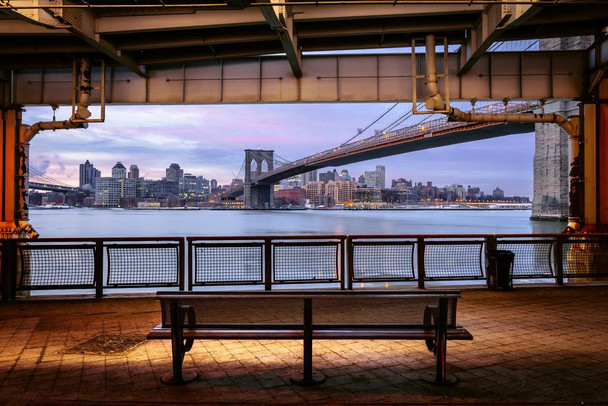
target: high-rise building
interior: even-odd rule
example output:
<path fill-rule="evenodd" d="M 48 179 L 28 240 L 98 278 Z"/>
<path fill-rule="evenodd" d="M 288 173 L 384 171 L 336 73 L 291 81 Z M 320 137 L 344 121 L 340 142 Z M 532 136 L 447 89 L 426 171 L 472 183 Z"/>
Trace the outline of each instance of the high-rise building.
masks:
<path fill-rule="evenodd" d="M 317 204 L 317 196 L 325 194 L 325 184 L 320 181 L 315 181 L 309 183 L 304 187 L 306 191 L 306 198 L 314 204 Z"/>
<path fill-rule="evenodd" d="M 313 170 L 313 171 L 308 172 L 301 175 L 301 185 L 304 186 L 309 183 L 313 181 L 317 181 L 317 170 Z"/>
<path fill-rule="evenodd" d="M 101 172 L 94 167 L 87 159 L 84 164 L 80 164 L 79 177 L 79 187 L 82 187 L 86 185 L 90 185 L 95 187 L 96 178 L 99 178 L 101 176 Z"/>
<path fill-rule="evenodd" d="M 410 180 L 409 181 L 404 178 L 400 178 L 396 179 L 392 179 L 391 186 L 393 188 L 405 189 L 406 188 L 412 188 L 413 186 L 413 182 L 414 181 Z"/>
<path fill-rule="evenodd" d="M 95 196 L 95 205 L 106 207 L 116 207 L 120 206 L 120 198 L 132 198 L 136 197 L 137 189 L 137 183 L 135 179 L 131 179 L 115 177 L 101 177 L 97 179 L 97 184 Z"/>
<path fill-rule="evenodd" d="M 337 180 L 345 181 L 349 181 L 351 180 L 351 176 L 349 174 L 347 169 L 343 169 L 338 176 L 334 179 Z"/>
<path fill-rule="evenodd" d="M 130 165 L 128 176 L 129 179 L 138 179 L 139 177 L 139 171 L 138 166 L 133 164 L 134 165 Z"/>
<path fill-rule="evenodd" d="M 302 182 L 302 177 L 300 176 L 296 175 L 285 179 L 281 180 L 280 185 L 283 189 L 287 189 L 296 187 L 300 187 L 304 185 Z"/>
<path fill-rule="evenodd" d="M 326 186 L 326 193 L 332 197 L 335 203 L 340 204 L 354 201 L 353 200 L 353 192 L 356 187 L 355 181 L 349 180 L 344 181 L 342 180 L 328 182 Z"/>
<path fill-rule="evenodd" d="M 332 180 L 336 180 L 337 176 L 337 172 L 335 169 L 332 171 L 328 171 L 324 173 L 320 173 L 319 176 L 319 181 L 326 183 Z"/>
<path fill-rule="evenodd" d="M 117 162 L 113 168 L 112 169 L 112 178 L 125 179 L 127 178 L 127 172 L 126 168 L 121 162 Z"/>
<path fill-rule="evenodd" d="M 365 171 L 364 178 L 365 176 L 365 182 L 368 187 L 373 187 L 381 189 L 385 188 L 385 166 L 381 165 L 377 165 L 375 171 Z"/>
<path fill-rule="evenodd" d="M 496 200 L 503 200 L 505 196 L 504 193 L 504 191 L 498 187 L 496 187 L 493 192 L 493 198 Z"/>
<path fill-rule="evenodd" d="M 202 176 L 196 176 L 186 173 L 183 178 L 180 179 L 179 184 L 179 189 L 180 197 L 191 199 L 194 198 L 200 198 L 205 196 L 209 194 L 209 181 Z"/>
<path fill-rule="evenodd" d="M 177 163 L 172 163 L 166 170 L 166 180 L 169 181 L 175 182 L 179 182 L 180 179 L 184 177 L 184 173 L 183 171 Z"/>

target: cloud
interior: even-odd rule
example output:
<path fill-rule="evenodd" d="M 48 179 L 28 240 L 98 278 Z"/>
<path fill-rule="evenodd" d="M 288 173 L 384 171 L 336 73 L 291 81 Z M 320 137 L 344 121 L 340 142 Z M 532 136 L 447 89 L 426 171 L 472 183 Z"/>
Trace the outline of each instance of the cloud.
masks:
<path fill-rule="evenodd" d="M 409 116 L 409 105 L 401 104 L 391 110 L 392 103 L 352 103 L 310 104 L 158 105 L 106 106 L 106 122 L 90 124 L 89 129 L 48 131 L 40 132 L 30 144 L 30 165 L 65 183 L 78 184 L 78 165 L 88 159 L 107 177 L 113 165 L 119 160 L 126 166 L 137 164 L 143 177 L 159 179 L 165 175 L 165 170 L 172 162 L 179 163 L 185 172 L 217 179 L 220 184 L 227 184 L 240 170 L 244 157 L 244 149 L 252 148 L 274 149 L 277 156 L 290 160 L 298 159 L 342 144 L 357 134 L 358 128 L 365 128 L 381 116 L 382 118 L 357 139 L 373 135 L 373 130 L 381 130 L 392 122 L 397 122 Z M 508 194 L 532 195 L 532 163 L 534 152 L 534 135 L 520 134 L 399 155 L 348 165 L 349 173 L 358 176 L 366 170 L 374 170 L 376 165 L 385 165 L 387 184 L 394 178 L 402 177 L 423 182 L 430 181 L 439 186 L 455 183 L 480 186 L 485 190 L 499 186 Z M 24 115 L 24 123 L 52 120 L 52 110 L 48 107 L 29 107 Z M 70 109 L 62 107 L 56 113 L 58 120 L 69 119 Z M 403 123 L 411 123 L 422 118 L 416 115 Z"/>

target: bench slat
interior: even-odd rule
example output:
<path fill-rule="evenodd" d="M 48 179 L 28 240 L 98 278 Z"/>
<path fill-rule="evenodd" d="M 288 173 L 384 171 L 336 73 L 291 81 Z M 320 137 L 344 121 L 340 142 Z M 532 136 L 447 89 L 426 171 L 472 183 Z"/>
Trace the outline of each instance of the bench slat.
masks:
<path fill-rule="evenodd" d="M 351 327 L 347 329 L 343 328 L 323 328 L 313 326 L 313 339 L 396 339 L 419 340 L 431 339 L 435 338 L 435 331 L 431 329 L 418 328 L 398 329 L 377 329 Z M 200 328 L 183 328 L 183 338 L 201 339 L 302 339 L 304 335 L 302 328 L 296 329 L 291 328 L 277 329 L 264 329 L 240 328 L 236 329 Z M 473 340 L 472 336 L 465 328 L 456 328 L 447 330 L 447 340 Z M 171 339 L 171 328 L 156 327 L 148 334 L 147 339 Z"/>

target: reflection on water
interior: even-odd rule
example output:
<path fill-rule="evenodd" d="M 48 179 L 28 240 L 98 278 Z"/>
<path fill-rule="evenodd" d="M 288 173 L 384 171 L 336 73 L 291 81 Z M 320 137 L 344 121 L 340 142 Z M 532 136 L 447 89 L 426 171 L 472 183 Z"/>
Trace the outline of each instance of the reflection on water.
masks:
<path fill-rule="evenodd" d="M 243 235 L 250 236 L 261 235 L 354 234 L 500 234 L 559 233 L 564 229 L 566 223 L 530 221 L 530 210 L 424 210 L 310 211 L 182 210 L 164 210 L 160 211 L 109 209 L 66 209 L 45 211 L 35 210 L 30 211 L 30 221 L 42 237 L 132 237 L 155 236 L 212 236 Z"/>

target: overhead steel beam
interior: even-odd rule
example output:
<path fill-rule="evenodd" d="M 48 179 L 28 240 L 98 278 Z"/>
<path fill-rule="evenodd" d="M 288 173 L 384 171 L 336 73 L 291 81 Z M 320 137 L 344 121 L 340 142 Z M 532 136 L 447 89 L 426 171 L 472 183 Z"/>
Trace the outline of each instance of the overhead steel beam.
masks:
<path fill-rule="evenodd" d="M 68 35 L 71 33 L 67 30 L 62 28 L 56 28 L 50 29 L 44 26 L 30 23 L 29 22 L 17 19 L 2 19 L 0 25 L 0 35 Z"/>
<path fill-rule="evenodd" d="M 143 34 L 139 35 L 134 38 L 129 37 L 115 41 L 115 46 L 124 51 L 167 48 L 190 47 L 229 44 L 236 44 L 240 42 L 256 42 L 276 40 L 276 34 L 264 27 L 268 32 L 250 33 L 249 31 L 246 37 L 240 32 L 235 31 L 219 34 L 216 31 L 197 34 L 183 35 L 169 35 L 165 33 L 161 35 Z"/>
<path fill-rule="evenodd" d="M 305 74 L 300 78 L 295 78 L 285 56 L 245 57 L 234 60 L 218 60 L 150 66 L 148 79 L 141 78 L 123 68 L 112 68 L 112 72 L 107 74 L 106 99 L 108 103 L 132 104 L 231 103 L 352 102 L 412 101 L 413 92 L 411 74 L 411 54 L 362 54 L 358 55 L 302 55 L 302 69 Z M 541 51 L 535 52 L 512 52 L 490 53 L 483 56 L 467 74 L 449 82 L 451 100 L 500 100 L 508 98 L 513 100 L 574 99 L 584 96 L 584 78 L 587 71 L 587 53 L 583 51 Z M 15 102 L 23 105 L 70 104 L 72 69 L 43 70 L 31 69 L 14 72 L 14 86 Z M 449 54 L 448 66 L 450 75 L 457 75 L 459 54 Z M 425 66 L 423 59 L 418 67 L 424 72 Z M 96 95 L 92 95 L 92 102 L 97 103 Z"/>
<path fill-rule="evenodd" d="M 312 25 L 308 25 L 304 24 L 298 27 L 298 38 L 323 38 L 337 36 L 354 36 L 374 34 L 408 34 L 432 32 L 437 32 L 437 24 L 435 20 L 422 20 L 418 19 L 414 22 L 400 20 L 398 21 L 384 21 L 380 23 L 366 25 L 360 24 L 354 25 L 347 22 L 339 25 L 335 23 L 328 27 L 319 28 Z M 462 31 L 471 27 L 467 21 L 452 20 L 448 22 L 441 23 L 441 27 L 442 31 Z M 403 40 L 403 45 L 407 42 Z"/>
<path fill-rule="evenodd" d="M 490 47 L 493 44 L 501 38 L 507 29 L 519 26 L 534 16 L 542 10 L 542 6 L 528 5 L 501 4 L 488 6 L 482 15 L 475 28 L 471 30 L 470 37 L 466 43 L 461 48 L 462 66 L 458 73 L 459 76 L 468 72 L 473 66 L 486 52 Z"/>
<path fill-rule="evenodd" d="M 238 26 L 261 24 L 266 22 L 265 17 L 254 6 L 240 10 L 201 10 L 172 15 L 168 18 L 164 15 L 110 16 L 97 18 L 96 30 L 97 34 L 121 34 L 156 31 Z M 290 6 L 293 19 L 296 23 L 313 21 L 326 22 L 337 20 L 349 21 L 354 19 L 393 18 L 428 16 L 429 10 L 429 5 L 402 5 L 398 3 L 393 6 L 379 5 L 338 5 L 321 7 L 301 6 L 294 3 Z M 437 13 L 439 18 L 432 19 L 439 32 L 442 28 L 440 15 L 457 15 L 461 13 L 469 14 L 473 16 L 480 13 L 484 6 L 475 4 L 471 5 L 441 5 L 433 4 L 433 12 Z M 259 6 L 263 8 L 268 6 Z"/>
<path fill-rule="evenodd" d="M 61 54 L 70 53 L 85 53 L 94 51 L 94 48 L 77 38 L 70 38 L 59 41 L 54 37 L 39 37 L 16 42 L 8 41 L 0 41 L 0 55 L 21 55 L 26 53 L 30 55 L 50 54 L 57 53 Z"/>
<path fill-rule="evenodd" d="M 460 5 L 450 4 L 442 4 L 438 0 L 431 5 L 427 4 L 421 5 L 402 4 L 395 2 L 392 6 L 367 4 L 365 6 L 348 4 L 319 7 L 301 6 L 293 2 L 292 9 L 296 22 L 343 20 L 348 20 L 364 18 L 396 18 L 422 16 L 428 17 L 429 9 L 439 18 L 432 17 L 433 21 L 438 24 L 438 32 L 441 28 L 440 16 L 454 14 L 478 14 L 484 10 L 485 5 L 473 4 Z"/>
<path fill-rule="evenodd" d="M 231 27 L 243 25 L 264 24 L 265 20 L 257 8 L 247 8 L 242 10 L 201 10 L 190 13 L 172 15 L 169 17 L 165 15 L 148 15 L 126 16 L 101 17 L 97 19 L 96 26 L 96 33 L 101 35 L 106 34 L 121 34 L 156 31 L 190 29 L 221 27 Z"/>
<path fill-rule="evenodd" d="M 294 29 L 293 17 L 287 6 L 281 6 L 271 5 L 275 0 L 265 0 L 270 4 L 267 6 L 261 6 L 260 9 L 262 14 L 270 26 L 278 35 L 287 59 L 294 75 L 297 79 L 302 76 L 302 70 L 301 51 L 298 45 L 298 39 Z"/>
<path fill-rule="evenodd" d="M 162 51 L 157 51 L 140 56 L 138 61 L 145 65 L 150 69 L 155 65 L 162 65 L 187 62 L 212 61 L 218 62 L 224 59 L 242 58 L 259 56 L 260 52 L 267 54 L 276 54 L 281 52 L 281 48 L 278 42 L 267 44 L 261 44 L 254 47 L 240 47 L 227 49 L 217 50 L 211 46 L 203 50 L 199 48 L 185 49 L 177 49 L 169 53 Z"/>
<path fill-rule="evenodd" d="M 33 14 L 14 11 L 6 11 L 11 15 L 20 19 L 48 27 L 59 27 L 66 30 L 95 49 L 111 59 L 142 77 L 147 76 L 134 61 L 132 58 L 124 55 L 111 44 L 95 33 L 95 17 L 88 9 L 80 9 L 70 10 L 70 13 L 66 13 L 61 9 L 57 10 L 50 8 L 38 11 Z"/>

